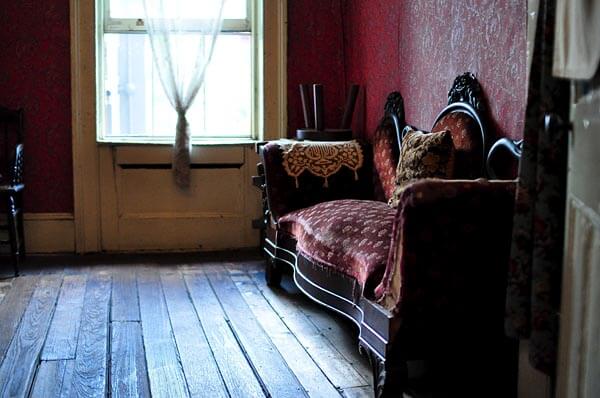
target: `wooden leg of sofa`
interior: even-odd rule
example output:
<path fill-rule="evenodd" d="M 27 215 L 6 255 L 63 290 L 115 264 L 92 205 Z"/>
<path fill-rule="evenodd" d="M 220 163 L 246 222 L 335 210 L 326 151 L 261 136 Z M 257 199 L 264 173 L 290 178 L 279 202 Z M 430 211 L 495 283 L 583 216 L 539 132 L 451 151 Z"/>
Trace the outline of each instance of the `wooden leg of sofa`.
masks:
<path fill-rule="evenodd" d="M 277 263 L 276 259 L 269 257 L 265 261 L 265 277 L 267 285 L 271 287 L 279 287 L 281 282 L 282 272 Z"/>
<path fill-rule="evenodd" d="M 372 367 L 373 374 L 374 398 L 384 398 L 401 397 L 405 389 L 407 374 L 406 362 L 392 359 L 383 360 L 367 347 L 360 347 L 366 352 Z"/>

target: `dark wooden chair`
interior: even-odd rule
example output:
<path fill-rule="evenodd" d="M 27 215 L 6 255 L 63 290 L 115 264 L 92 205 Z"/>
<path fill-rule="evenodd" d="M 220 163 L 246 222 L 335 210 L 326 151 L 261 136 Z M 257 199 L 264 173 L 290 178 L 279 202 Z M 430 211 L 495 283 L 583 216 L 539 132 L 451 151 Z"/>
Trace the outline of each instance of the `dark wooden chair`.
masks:
<path fill-rule="evenodd" d="M 0 226 L 0 230 L 7 230 L 7 239 L 0 240 L 0 244 L 10 246 L 10 253 L 13 261 L 14 275 L 18 276 L 20 262 L 24 258 L 25 252 L 22 200 L 22 193 L 24 189 L 23 174 L 24 153 L 23 148 L 23 110 L 11 110 L 0 106 L 0 201 L 3 208 L 0 212 L 6 213 L 6 223 Z"/>

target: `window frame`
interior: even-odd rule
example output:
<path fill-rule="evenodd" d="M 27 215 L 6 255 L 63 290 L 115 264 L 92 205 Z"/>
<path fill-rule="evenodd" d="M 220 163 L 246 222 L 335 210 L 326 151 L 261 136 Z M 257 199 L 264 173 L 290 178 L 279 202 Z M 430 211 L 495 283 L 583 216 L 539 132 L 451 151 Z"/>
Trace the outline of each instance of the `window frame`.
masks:
<path fill-rule="evenodd" d="M 263 33 L 264 28 L 262 15 L 263 15 L 264 0 L 247 0 L 247 19 L 224 19 L 221 34 L 248 33 L 251 38 L 251 76 L 252 81 L 250 135 L 238 136 L 220 136 L 191 137 L 192 145 L 205 144 L 209 145 L 253 142 L 264 137 L 263 125 L 264 113 L 264 85 L 262 80 L 264 68 Z M 144 145 L 171 144 L 175 140 L 175 136 L 154 136 L 150 135 L 114 136 L 108 137 L 104 135 L 105 122 L 104 91 L 104 34 L 111 33 L 134 34 L 147 34 L 143 18 L 110 18 L 110 0 L 94 0 L 96 13 L 95 25 L 96 71 L 96 142 L 100 144 L 139 144 Z M 191 27 L 189 31 L 195 31 Z"/>
<path fill-rule="evenodd" d="M 113 172 L 117 166 L 110 162 L 116 150 L 125 145 L 120 143 L 103 143 L 96 140 L 97 121 L 96 106 L 96 70 L 98 59 L 96 44 L 96 2 L 92 0 L 69 0 L 70 36 L 72 149 L 73 169 L 73 195 L 74 199 L 73 220 L 73 230 L 76 253 L 81 254 L 100 251 L 102 247 L 101 228 L 101 175 Z M 256 118 L 258 140 L 271 140 L 287 137 L 287 0 L 259 0 L 262 4 L 259 10 L 253 9 L 253 15 L 260 19 L 256 52 L 264 59 L 257 74 L 258 82 L 257 109 L 262 109 L 262 115 Z M 247 146 L 256 140 L 218 142 L 218 146 Z M 201 150 L 215 143 L 193 142 L 194 146 Z M 162 150 L 170 150 L 173 142 L 154 146 Z M 148 144 L 138 145 L 126 144 L 133 147 L 148 148 Z M 250 157 L 249 162 L 255 161 Z M 269 77 L 265 83 L 265 76 Z"/>

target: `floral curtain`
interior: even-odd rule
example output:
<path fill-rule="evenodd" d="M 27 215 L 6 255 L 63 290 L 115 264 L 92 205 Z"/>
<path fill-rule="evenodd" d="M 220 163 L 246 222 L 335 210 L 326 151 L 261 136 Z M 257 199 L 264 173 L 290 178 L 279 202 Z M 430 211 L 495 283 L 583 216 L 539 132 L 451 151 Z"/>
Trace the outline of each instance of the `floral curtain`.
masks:
<path fill-rule="evenodd" d="M 508 336 L 530 340 L 530 361 L 533 366 L 549 375 L 553 375 L 555 371 L 557 348 L 564 230 L 567 158 L 567 130 L 561 126 L 548 130 L 544 129 L 545 115 L 552 114 L 568 121 L 569 91 L 568 81 L 552 78 L 552 67 L 556 0 L 540 0 L 529 85 L 522 156 L 519 167 L 510 262 L 507 289 L 505 329 Z"/>
<path fill-rule="evenodd" d="M 186 114 L 203 84 L 206 70 L 211 58 L 217 37 L 222 25 L 224 0 L 143 0 L 145 13 L 145 23 L 151 43 L 153 58 L 164 90 L 169 101 L 177 113 L 173 166 L 176 184 L 182 188 L 190 185 L 190 159 L 191 145 L 190 132 Z"/>

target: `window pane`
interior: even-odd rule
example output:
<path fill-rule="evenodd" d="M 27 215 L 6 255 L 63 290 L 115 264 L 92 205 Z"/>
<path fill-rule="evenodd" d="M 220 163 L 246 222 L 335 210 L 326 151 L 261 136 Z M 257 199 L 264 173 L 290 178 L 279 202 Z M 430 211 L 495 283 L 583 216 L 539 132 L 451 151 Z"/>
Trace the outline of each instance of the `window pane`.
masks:
<path fill-rule="evenodd" d="M 207 78 L 204 85 L 205 93 L 205 122 L 206 134 L 223 136 L 243 134 L 250 137 L 252 109 L 251 105 L 252 91 L 251 35 L 222 35 L 217 42 L 217 45 L 207 72 Z M 194 119 L 195 114 L 190 117 L 190 124 Z"/>
<path fill-rule="evenodd" d="M 105 49 L 104 70 L 104 138 L 144 137 L 164 138 L 173 137 L 176 123 L 176 114 L 163 91 L 158 75 L 153 64 L 148 36 L 144 34 L 104 34 Z M 251 59 L 251 36 L 247 34 L 220 35 L 217 41 L 212 61 L 207 71 L 205 83 L 188 112 L 188 119 L 193 137 L 251 137 L 251 100 L 252 96 Z M 184 54 L 193 53 L 182 48 Z"/>
<path fill-rule="evenodd" d="M 143 0 L 109 0 L 110 14 L 110 18 L 131 18 L 135 19 L 144 17 Z"/>
<path fill-rule="evenodd" d="M 247 19 L 247 0 L 226 0 L 224 11 L 224 19 Z"/>
<path fill-rule="evenodd" d="M 143 0 L 108 0 L 110 8 L 110 17 L 115 19 L 124 18 L 129 18 L 133 19 L 144 18 Z M 247 0 L 225 0 L 224 18 L 229 19 L 247 19 Z M 203 13 L 201 6 L 202 2 L 198 2 L 198 0 L 188 0 L 184 3 L 185 9 L 185 14 L 191 18 L 201 18 Z M 164 0 L 165 7 L 169 5 L 169 0 Z"/>

